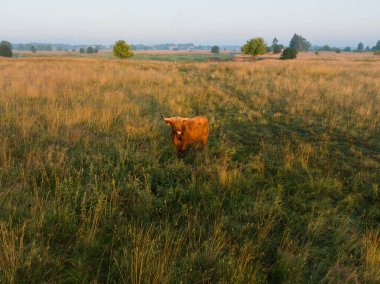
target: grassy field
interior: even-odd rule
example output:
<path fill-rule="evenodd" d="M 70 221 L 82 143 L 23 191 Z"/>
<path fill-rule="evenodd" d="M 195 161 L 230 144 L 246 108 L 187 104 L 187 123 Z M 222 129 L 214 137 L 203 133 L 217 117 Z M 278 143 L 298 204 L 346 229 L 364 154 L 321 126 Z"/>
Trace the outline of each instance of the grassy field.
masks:
<path fill-rule="evenodd" d="M 122 61 L 94 58 L 36 58 L 0 59 L 0 283 L 322 283 L 380 283 L 380 61 L 371 56 L 318 55 L 304 55 L 295 61 L 264 60 L 257 62 L 188 63 L 182 62 Z M 185 116 L 206 115 L 211 123 L 208 155 L 191 151 L 184 160 L 177 159 L 170 141 L 170 129 L 160 120 L 159 111 L 168 116 Z"/>

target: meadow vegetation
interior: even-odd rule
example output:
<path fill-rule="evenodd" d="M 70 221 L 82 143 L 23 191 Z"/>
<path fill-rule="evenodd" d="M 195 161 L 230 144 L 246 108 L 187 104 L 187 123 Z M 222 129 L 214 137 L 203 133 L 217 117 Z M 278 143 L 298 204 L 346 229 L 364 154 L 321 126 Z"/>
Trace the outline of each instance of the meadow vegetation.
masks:
<path fill-rule="evenodd" d="M 131 60 L 167 61 L 171 62 L 175 62 L 179 61 L 184 62 L 206 62 L 216 59 L 220 61 L 230 61 L 234 59 L 235 53 L 222 53 L 216 54 L 208 52 L 186 52 L 181 53 L 175 52 L 158 52 L 154 53 L 148 52 L 135 52 Z M 110 52 L 101 52 L 94 54 L 85 54 L 83 50 L 83 53 L 73 52 L 48 52 L 33 54 L 35 53 L 25 52 L 16 53 L 13 57 L 20 58 L 62 58 L 80 58 L 113 59 L 114 55 Z"/>
<path fill-rule="evenodd" d="M 188 63 L 179 62 L 125 61 L 91 58 L 36 58 L 0 59 L 0 283 L 311 283 L 380 282 L 380 63 L 374 60 L 357 60 L 349 57 L 327 58 L 322 55 L 289 61 L 265 60 L 255 62 Z M 207 157 L 192 150 L 184 160 L 178 160 L 170 141 L 170 131 L 160 118 L 160 112 L 167 116 L 185 116 L 206 115 L 211 123 Z"/>

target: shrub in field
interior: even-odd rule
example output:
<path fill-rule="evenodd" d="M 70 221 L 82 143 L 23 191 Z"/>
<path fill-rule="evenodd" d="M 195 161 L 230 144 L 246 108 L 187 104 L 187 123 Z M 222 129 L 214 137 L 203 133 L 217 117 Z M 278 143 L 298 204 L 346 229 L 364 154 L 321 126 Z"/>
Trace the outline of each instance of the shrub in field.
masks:
<path fill-rule="evenodd" d="M 266 45 L 263 38 L 259 37 L 248 40 L 246 43 L 241 49 L 241 51 L 245 54 L 253 56 L 253 59 L 256 60 L 256 56 L 259 55 L 265 54 L 266 50 Z"/>
<path fill-rule="evenodd" d="M 218 54 L 219 54 L 220 50 L 219 46 L 213 46 L 211 49 L 211 53 Z"/>
<path fill-rule="evenodd" d="M 290 48 L 286 48 L 281 55 L 280 59 L 284 60 L 289 59 L 295 59 L 297 57 L 297 53 L 298 53 L 296 49 Z"/>
<path fill-rule="evenodd" d="M 380 50 L 375 52 L 374 51 L 374 55 L 380 56 Z"/>
<path fill-rule="evenodd" d="M 132 47 L 123 40 L 120 40 L 116 42 L 113 49 L 113 54 L 115 57 L 122 58 L 129 58 L 133 56 Z"/>
<path fill-rule="evenodd" d="M 341 49 L 337 48 L 335 49 L 335 53 L 341 53 Z"/>
<path fill-rule="evenodd" d="M 85 52 L 84 48 L 80 48 L 79 52 L 82 54 L 86 53 Z"/>
<path fill-rule="evenodd" d="M 0 46 L 0 56 L 7 57 L 12 57 L 12 51 L 8 44 L 1 43 Z"/>

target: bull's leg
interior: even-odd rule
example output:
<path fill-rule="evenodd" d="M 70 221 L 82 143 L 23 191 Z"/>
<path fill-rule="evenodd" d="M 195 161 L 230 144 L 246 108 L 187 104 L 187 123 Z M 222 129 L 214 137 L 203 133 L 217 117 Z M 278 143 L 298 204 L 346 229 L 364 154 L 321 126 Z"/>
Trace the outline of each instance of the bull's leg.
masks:
<path fill-rule="evenodd" d="M 184 158 L 186 154 L 187 146 L 188 145 L 184 143 L 181 148 L 182 158 Z"/>
<path fill-rule="evenodd" d="M 200 142 L 199 142 L 195 144 L 194 147 L 195 150 L 198 150 L 200 146 Z"/>
<path fill-rule="evenodd" d="M 178 150 L 178 158 L 181 159 L 185 158 L 186 154 L 186 151 L 184 150 Z"/>
<path fill-rule="evenodd" d="M 184 158 L 186 153 L 186 145 L 178 145 L 177 148 L 177 154 L 179 159 Z"/>

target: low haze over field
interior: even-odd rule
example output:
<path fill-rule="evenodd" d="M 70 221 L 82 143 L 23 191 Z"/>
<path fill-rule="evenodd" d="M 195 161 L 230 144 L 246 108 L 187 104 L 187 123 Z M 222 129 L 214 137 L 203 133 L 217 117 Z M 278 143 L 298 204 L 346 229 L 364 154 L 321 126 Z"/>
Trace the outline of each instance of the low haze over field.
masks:
<path fill-rule="evenodd" d="M 243 44 L 249 37 L 261 35 L 269 42 L 276 36 L 282 42 L 287 43 L 295 32 L 305 35 L 313 44 L 329 44 L 337 46 L 356 46 L 359 40 L 371 46 L 377 42 L 376 31 L 380 25 L 380 19 L 377 14 L 380 7 L 379 1 L 373 0 L 302 1 L 298 0 L 278 1 L 274 0 L 269 2 L 241 0 L 235 1 L 203 1 L 199 0 L 185 1 L 164 0 L 160 1 L 126 1 L 116 0 L 104 1 L 92 0 L 76 1 L 72 0 L 62 1 L 39 0 L 33 1 L 19 0 L 21 1 L 10 1 L 0 9 L 0 27 L 7 27 L 0 30 L 0 39 L 6 39 L 15 42 L 28 42 L 113 43 L 116 39 L 124 38 L 133 43 L 190 42 L 205 44 Z"/>

